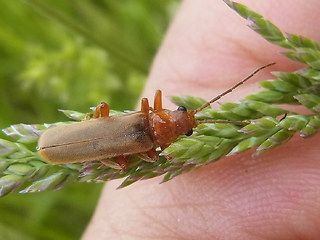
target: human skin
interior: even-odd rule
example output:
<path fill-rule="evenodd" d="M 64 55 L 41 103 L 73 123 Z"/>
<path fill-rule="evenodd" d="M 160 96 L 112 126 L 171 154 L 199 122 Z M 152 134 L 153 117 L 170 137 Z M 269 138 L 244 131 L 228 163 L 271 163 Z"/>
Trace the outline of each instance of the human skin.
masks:
<path fill-rule="evenodd" d="M 167 183 L 159 184 L 161 177 L 141 181 L 123 189 L 115 190 L 121 181 L 113 181 L 106 183 L 95 213 L 82 239 L 190 239 L 205 240 L 224 239 L 228 240 L 287 239 L 320 239 L 320 178 L 319 143 L 320 139 L 319 135 L 306 139 L 296 136 L 287 143 L 257 157 L 251 151 L 224 158 L 216 162 L 177 177 Z M 269 43 L 247 27 L 245 22 L 221 1 L 213 0 L 185 0 L 178 11 L 156 57 L 143 95 L 152 100 L 155 89 L 161 89 L 165 96 L 176 95 L 189 95 L 200 96 L 208 100 L 234 85 L 258 67 L 275 61 L 276 65 L 259 73 L 248 82 L 221 99 L 219 102 L 236 101 L 251 93 L 259 91 L 257 81 L 273 78 L 269 71 L 293 71 L 304 66 L 289 60 L 279 53 L 286 51 Z M 303 1 L 295 0 L 269 0 L 249 1 L 242 2 L 274 23 L 284 31 L 309 37 L 319 42 L 320 34 L 318 30 L 320 2 L 316 0 Z M 163 106 L 172 109 L 177 108 L 165 97 Z M 212 107 L 219 107 L 216 102 Z"/>

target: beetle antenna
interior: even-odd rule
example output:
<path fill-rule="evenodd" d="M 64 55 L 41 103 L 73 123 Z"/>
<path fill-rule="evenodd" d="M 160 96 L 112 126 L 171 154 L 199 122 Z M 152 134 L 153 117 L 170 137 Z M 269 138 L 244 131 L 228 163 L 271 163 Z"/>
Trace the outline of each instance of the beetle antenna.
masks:
<path fill-rule="evenodd" d="M 196 121 L 197 126 L 198 124 L 209 123 L 227 123 L 241 126 L 245 126 L 251 123 L 249 122 L 242 121 L 238 121 L 222 120 L 203 120 L 199 121 Z"/>
<path fill-rule="evenodd" d="M 195 110 L 195 113 L 199 112 L 210 105 L 212 103 L 216 101 L 225 95 L 231 92 L 236 88 L 251 78 L 257 73 L 263 69 L 273 65 L 277 63 L 274 62 L 272 63 L 270 63 L 258 68 L 259 69 L 257 69 L 244 79 L 235 85 L 219 95 L 214 98 L 206 103 L 202 106 L 199 108 Z"/>

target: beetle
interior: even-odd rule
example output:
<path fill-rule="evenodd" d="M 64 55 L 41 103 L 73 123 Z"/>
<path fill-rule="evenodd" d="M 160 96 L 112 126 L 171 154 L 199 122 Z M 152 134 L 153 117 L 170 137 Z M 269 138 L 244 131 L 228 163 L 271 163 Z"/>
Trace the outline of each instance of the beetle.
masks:
<path fill-rule="evenodd" d="M 271 63 L 257 69 L 247 77 L 226 91 L 214 98 L 195 110 L 188 110 L 183 106 L 179 106 L 177 110 L 171 111 L 162 107 L 162 95 L 160 90 L 156 90 L 154 101 L 154 107 L 150 108 L 147 97 L 141 100 L 141 111 L 122 115 L 113 116 L 109 116 L 109 106 L 103 102 L 97 106 L 92 119 L 61 126 L 49 128 L 40 137 L 38 144 L 38 149 L 41 157 L 49 163 L 56 164 L 84 162 L 98 160 L 106 165 L 123 170 L 127 169 L 127 158 L 132 155 L 137 155 L 142 159 L 146 161 L 154 162 L 158 160 L 158 154 L 155 149 L 159 147 L 163 150 L 176 140 L 179 136 L 184 134 L 190 136 L 194 128 L 198 125 L 204 123 L 231 123 L 239 125 L 245 125 L 249 123 L 243 122 L 220 120 L 207 120 L 199 121 L 195 120 L 195 114 L 219 99 L 249 79 L 259 71 L 276 63 Z M 114 158 L 116 163 L 109 160 L 110 158 Z"/>

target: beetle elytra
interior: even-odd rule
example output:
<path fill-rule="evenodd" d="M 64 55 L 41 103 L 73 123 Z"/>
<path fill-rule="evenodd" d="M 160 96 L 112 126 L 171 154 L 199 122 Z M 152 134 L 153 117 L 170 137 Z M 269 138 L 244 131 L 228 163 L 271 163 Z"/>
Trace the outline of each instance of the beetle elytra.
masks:
<path fill-rule="evenodd" d="M 243 80 L 221 94 L 209 101 L 199 108 L 195 110 L 188 110 L 182 106 L 173 111 L 162 108 L 162 101 L 161 90 L 156 90 L 153 109 L 149 107 L 148 99 L 144 97 L 141 101 L 141 111 L 128 114 L 113 116 L 109 116 L 109 107 L 105 102 L 98 105 L 94 113 L 94 118 L 89 120 L 51 128 L 45 131 L 40 137 L 38 144 L 38 150 L 43 159 L 50 163 L 57 164 L 82 162 L 98 160 L 107 165 L 124 170 L 127 168 L 127 158 L 132 155 L 138 155 L 142 160 L 154 162 L 158 160 L 158 154 L 155 149 L 159 147 L 163 150 L 176 140 L 179 136 L 184 134 L 188 136 L 192 134 L 192 129 L 202 123 L 231 123 L 239 125 L 245 125 L 248 123 L 242 122 L 219 120 L 207 120 L 199 121 L 195 120 L 195 114 L 219 99 L 249 79 L 259 71 L 276 63 L 271 63 L 259 68 Z M 115 158 L 116 164 L 108 159 L 110 158 Z"/>

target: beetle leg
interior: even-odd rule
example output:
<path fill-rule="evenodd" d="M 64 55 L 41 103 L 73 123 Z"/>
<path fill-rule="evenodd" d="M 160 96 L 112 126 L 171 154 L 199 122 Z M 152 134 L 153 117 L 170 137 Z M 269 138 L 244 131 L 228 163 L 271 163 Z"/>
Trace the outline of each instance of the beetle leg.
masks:
<path fill-rule="evenodd" d="M 152 149 L 144 153 L 141 153 L 137 154 L 138 157 L 143 160 L 147 162 L 156 162 L 159 158 L 158 154 L 155 149 Z"/>
<path fill-rule="evenodd" d="M 167 148 L 170 144 L 164 144 L 160 146 L 160 147 L 162 151 Z"/>
<path fill-rule="evenodd" d="M 92 113 L 87 113 L 85 117 L 85 120 L 89 120 L 93 118 L 94 114 Z"/>
<path fill-rule="evenodd" d="M 150 107 L 149 106 L 148 99 L 146 98 L 142 98 L 141 103 L 141 112 L 146 113 L 144 114 L 149 114 Z"/>
<path fill-rule="evenodd" d="M 157 90 L 155 94 L 154 101 L 154 110 L 162 110 L 162 97 L 161 90 Z"/>
<path fill-rule="evenodd" d="M 116 156 L 118 157 L 114 157 L 114 158 L 119 166 L 121 167 L 123 173 L 124 172 L 125 172 L 127 168 L 127 161 L 126 157 L 122 156 Z"/>
<path fill-rule="evenodd" d="M 107 103 L 103 102 L 97 106 L 94 113 L 94 118 L 99 118 L 100 114 L 101 116 L 102 117 L 108 117 L 109 115 L 109 107 Z"/>
<path fill-rule="evenodd" d="M 159 156 L 155 149 L 152 148 L 152 149 L 146 152 L 148 156 L 152 161 L 153 162 L 157 161 L 159 158 Z"/>
<path fill-rule="evenodd" d="M 101 163 L 108 167 L 115 169 L 120 170 L 122 169 L 120 165 L 110 160 L 106 159 L 104 159 L 100 160 Z"/>

